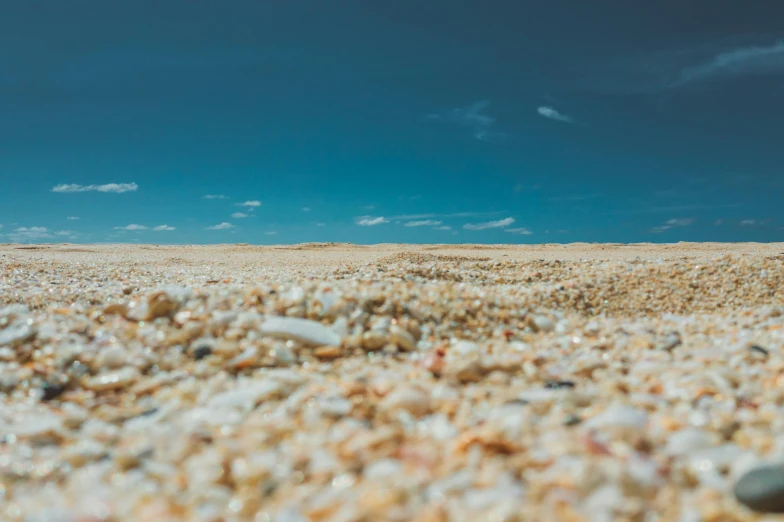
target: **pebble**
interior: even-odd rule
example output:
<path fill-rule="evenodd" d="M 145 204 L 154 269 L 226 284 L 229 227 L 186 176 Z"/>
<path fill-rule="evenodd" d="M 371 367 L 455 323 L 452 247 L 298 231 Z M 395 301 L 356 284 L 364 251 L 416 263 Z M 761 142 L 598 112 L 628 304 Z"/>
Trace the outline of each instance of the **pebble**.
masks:
<path fill-rule="evenodd" d="M 84 385 L 87 388 L 96 391 L 105 391 L 122 389 L 134 383 L 140 376 L 138 370 L 131 367 L 127 367 L 119 370 L 99 374 L 85 380 Z"/>
<path fill-rule="evenodd" d="M 265 334 L 285 339 L 292 339 L 312 346 L 339 345 L 341 342 L 341 337 L 336 331 L 315 321 L 305 319 L 288 317 L 271 317 L 261 324 L 260 329 Z"/>
<path fill-rule="evenodd" d="M 8 346 L 13 347 L 30 340 L 35 334 L 35 330 L 30 326 L 26 324 L 14 324 L 0 331 L 0 346 Z"/>
<path fill-rule="evenodd" d="M 736 483 L 734 487 L 735 498 L 742 504 L 755 511 L 766 513 L 784 513 L 784 465 L 767 465 L 752 469 L 742 476 Z"/>

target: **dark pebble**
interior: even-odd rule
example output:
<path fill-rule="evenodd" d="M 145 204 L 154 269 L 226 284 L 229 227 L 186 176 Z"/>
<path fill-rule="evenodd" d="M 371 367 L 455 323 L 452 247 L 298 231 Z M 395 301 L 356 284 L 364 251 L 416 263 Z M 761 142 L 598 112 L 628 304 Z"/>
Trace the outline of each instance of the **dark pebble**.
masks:
<path fill-rule="evenodd" d="M 761 346 L 757 345 L 753 345 L 749 347 L 751 351 L 754 351 L 760 353 L 763 355 L 767 356 L 769 354 L 768 350 Z"/>
<path fill-rule="evenodd" d="M 55 399 L 64 393 L 67 387 L 63 384 L 53 383 L 48 382 L 43 385 L 42 389 L 43 393 L 42 398 L 43 401 L 50 401 Z"/>
<path fill-rule="evenodd" d="M 575 415 L 568 415 L 564 420 L 564 425 L 567 426 L 573 426 L 581 423 L 583 421 L 582 420 L 579 416 Z"/>
<path fill-rule="evenodd" d="M 784 466 L 779 465 L 773 466 L 769 465 L 755 468 L 749 471 L 738 480 L 734 488 L 734 494 L 738 502 L 757 512 L 768 513 L 784 513 Z"/>
<path fill-rule="evenodd" d="M 212 349 L 208 346 L 200 346 L 193 350 L 192 355 L 196 360 L 200 360 L 208 356 L 212 353 Z"/>
<path fill-rule="evenodd" d="M 575 387 L 575 383 L 572 381 L 565 380 L 561 381 L 548 381 L 544 384 L 546 389 L 570 389 Z"/>

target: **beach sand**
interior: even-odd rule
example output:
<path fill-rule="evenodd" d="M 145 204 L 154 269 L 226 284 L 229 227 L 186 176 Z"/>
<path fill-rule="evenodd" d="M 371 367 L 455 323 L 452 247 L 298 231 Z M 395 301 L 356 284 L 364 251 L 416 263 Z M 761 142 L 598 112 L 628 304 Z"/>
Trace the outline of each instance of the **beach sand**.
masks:
<path fill-rule="evenodd" d="M 512 246 L 460 245 L 356 245 L 321 243 L 289 246 L 0 245 L 0 520 L 73 522 L 161 520 L 283 522 L 322 521 L 693 521 L 772 520 L 748 508 L 771 512 L 784 508 L 784 468 L 764 469 L 764 480 L 745 480 L 759 466 L 784 460 L 784 244 L 588 244 Z"/>

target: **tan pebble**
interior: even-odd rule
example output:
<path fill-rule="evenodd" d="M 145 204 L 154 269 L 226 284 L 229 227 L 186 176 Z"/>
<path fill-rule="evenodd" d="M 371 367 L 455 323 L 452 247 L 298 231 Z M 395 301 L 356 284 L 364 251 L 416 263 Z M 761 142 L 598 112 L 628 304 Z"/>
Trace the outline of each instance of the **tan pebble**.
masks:
<path fill-rule="evenodd" d="M 118 315 L 123 317 L 127 317 L 129 309 L 128 309 L 127 305 L 119 303 L 114 303 L 109 305 L 104 308 L 102 313 L 105 315 Z"/>
<path fill-rule="evenodd" d="M 402 351 L 414 351 L 416 348 L 416 342 L 413 336 L 408 331 L 397 325 L 394 324 L 389 327 L 390 340 L 398 346 Z"/>
<path fill-rule="evenodd" d="M 176 313 L 179 307 L 179 303 L 172 298 L 165 292 L 158 292 L 149 296 L 147 302 L 148 308 L 146 320 L 152 320 L 163 317 L 170 317 Z"/>
<path fill-rule="evenodd" d="M 323 346 L 315 349 L 314 354 L 317 358 L 326 360 L 333 359 L 340 357 L 342 353 L 342 349 L 338 346 Z"/>
<path fill-rule="evenodd" d="M 361 343 L 362 348 L 367 351 L 377 351 L 382 349 L 388 342 L 388 336 L 383 333 L 375 331 L 367 331 L 362 334 Z"/>
<path fill-rule="evenodd" d="M 127 362 L 126 352 L 125 348 L 117 345 L 112 345 L 101 350 L 95 360 L 95 364 L 97 368 L 101 368 L 116 369 L 121 367 Z"/>

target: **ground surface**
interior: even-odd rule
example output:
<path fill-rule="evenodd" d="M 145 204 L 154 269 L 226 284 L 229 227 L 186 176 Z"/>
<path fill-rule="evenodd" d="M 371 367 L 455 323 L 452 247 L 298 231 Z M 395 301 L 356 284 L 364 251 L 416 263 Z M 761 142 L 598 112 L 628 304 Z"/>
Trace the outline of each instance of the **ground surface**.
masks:
<path fill-rule="evenodd" d="M 763 520 L 739 502 L 733 489 L 739 477 L 760 464 L 784 459 L 784 244 L 548 245 L 517 247 L 312 244 L 286 247 L 188 246 L 0 245 L 0 520 L 69 521 L 410 521 L 625 520 L 636 521 Z M 773 472 L 765 491 L 744 503 L 755 505 L 780 495 Z"/>

